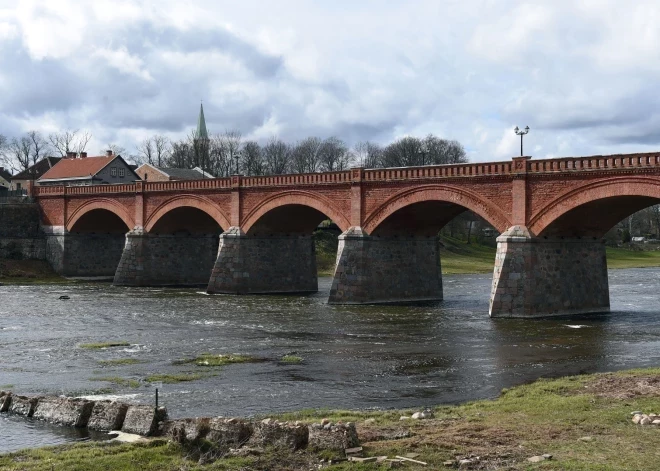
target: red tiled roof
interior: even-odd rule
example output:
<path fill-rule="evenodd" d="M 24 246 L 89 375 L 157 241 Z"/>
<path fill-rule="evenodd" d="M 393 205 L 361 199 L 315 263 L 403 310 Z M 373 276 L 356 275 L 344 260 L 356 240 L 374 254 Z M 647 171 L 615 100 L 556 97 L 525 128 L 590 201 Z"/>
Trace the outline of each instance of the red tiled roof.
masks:
<path fill-rule="evenodd" d="M 40 179 L 62 179 L 82 177 L 87 177 L 90 175 L 95 175 L 117 157 L 114 155 L 109 157 L 105 156 L 78 158 L 64 158 L 45 173 Z"/>

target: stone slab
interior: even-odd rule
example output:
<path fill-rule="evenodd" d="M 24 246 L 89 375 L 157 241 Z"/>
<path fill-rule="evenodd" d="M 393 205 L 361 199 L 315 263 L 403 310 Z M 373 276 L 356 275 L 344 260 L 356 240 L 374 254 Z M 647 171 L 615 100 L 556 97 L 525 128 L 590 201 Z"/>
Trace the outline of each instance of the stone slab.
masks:
<path fill-rule="evenodd" d="M 354 424 L 351 423 L 347 424 L 333 424 L 328 428 L 315 424 L 309 427 L 308 447 L 314 450 L 324 450 L 343 451 L 349 449 L 356 449 L 360 445 L 356 429 Z"/>
<path fill-rule="evenodd" d="M 231 418 L 223 418 L 219 417 L 210 419 L 209 427 L 210 429 L 206 439 L 218 445 L 223 446 L 238 447 L 244 444 L 249 440 L 253 433 L 253 424 L 239 419 Z"/>
<path fill-rule="evenodd" d="M 0 412 L 6 412 L 8 411 L 11 404 L 12 397 L 12 393 L 4 393 L 4 394 L 0 396 Z"/>
<path fill-rule="evenodd" d="M 132 405 L 128 407 L 121 431 L 128 433 L 146 436 L 150 436 L 155 435 L 158 430 L 159 422 L 167 420 L 167 412 L 165 408 L 159 408 L 157 412 L 153 406 L 143 405 Z"/>
<path fill-rule="evenodd" d="M 293 450 L 297 450 L 306 447 L 308 443 L 309 433 L 307 426 L 301 424 L 297 425 L 284 422 L 280 422 L 269 419 L 254 424 L 254 429 L 251 437 L 248 442 L 248 446 L 283 448 Z"/>
<path fill-rule="evenodd" d="M 98 430 L 121 430 L 129 405 L 124 403 L 113 401 L 97 401 L 94 405 L 87 426 L 89 429 Z"/>
<path fill-rule="evenodd" d="M 41 397 L 35 407 L 33 417 L 37 419 L 60 425 L 70 426 L 79 428 L 86 427 L 94 406 L 94 402 L 85 399 L 53 397 Z"/>
<path fill-rule="evenodd" d="M 8 411 L 13 414 L 20 415 L 28 417 L 32 417 L 37 403 L 40 398 L 12 395 L 11 398 L 11 402 Z"/>
<path fill-rule="evenodd" d="M 194 442 L 202 439 L 206 437 L 210 430 L 209 424 L 211 419 L 207 418 L 185 418 L 183 419 L 179 419 L 169 420 L 163 423 L 161 435 L 165 436 L 171 440 L 178 443 Z"/>

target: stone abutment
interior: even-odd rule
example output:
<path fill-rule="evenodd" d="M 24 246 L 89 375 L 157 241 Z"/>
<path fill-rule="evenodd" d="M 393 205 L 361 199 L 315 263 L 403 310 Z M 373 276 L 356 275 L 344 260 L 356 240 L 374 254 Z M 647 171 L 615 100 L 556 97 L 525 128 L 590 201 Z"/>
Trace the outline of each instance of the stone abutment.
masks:
<path fill-rule="evenodd" d="M 499 237 L 493 279 L 489 311 L 490 317 L 537 317 L 605 312 L 610 310 L 608 279 L 605 246 L 602 240 L 570 238 L 534 238 L 524 226 L 514 226 Z"/>
<path fill-rule="evenodd" d="M 221 235 L 216 260 L 207 289 L 209 293 L 247 294 L 254 293 L 274 294 L 279 293 L 302 293 L 316 292 L 318 288 L 317 270 L 314 243 L 311 236 L 284 236 L 258 237 L 245 235 L 239 227 L 232 227 Z"/>
<path fill-rule="evenodd" d="M 437 237 L 373 237 L 366 234 L 358 227 L 352 227 L 340 236 L 335 272 L 329 299 L 329 304 L 366 304 L 438 301 L 443 299 L 441 268 Z"/>
<path fill-rule="evenodd" d="M 114 274 L 114 284 L 124 286 L 166 286 L 207 285 L 216 258 L 218 243 L 218 235 L 162 234 L 152 234 L 146 233 L 141 230 L 133 230 L 126 235 L 121 258 Z"/>
<path fill-rule="evenodd" d="M 121 257 L 125 239 L 124 234 L 108 234 L 68 233 L 62 228 L 56 228 L 50 227 L 46 233 L 46 241 L 45 258 L 57 273 L 64 276 L 77 277 L 113 277 Z"/>

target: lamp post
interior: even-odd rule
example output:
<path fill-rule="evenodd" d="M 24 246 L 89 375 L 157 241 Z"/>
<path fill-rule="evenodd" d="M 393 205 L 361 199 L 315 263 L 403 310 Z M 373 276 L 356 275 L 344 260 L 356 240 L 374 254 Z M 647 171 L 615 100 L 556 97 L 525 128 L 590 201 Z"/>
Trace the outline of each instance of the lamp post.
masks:
<path fill-rule="evenodd" d="M 516 126 L 514 130 L 515 134 L 520 136 L 521 142 L 521 154 L 519 155 L 523 156 L 523 136 L 527 134 L 530 130 L 529 126 L 526 126 L 524 130 L 521 130 Z"/>
<path fill-rule="evenodd" d="M 426 160 L 427 150 L 424 144 L 421 144 L 423 145 L 419 148 L 417 152 L 418 154 L 421 158 L 421 166 L 425 166 L 426 164 Z"/>

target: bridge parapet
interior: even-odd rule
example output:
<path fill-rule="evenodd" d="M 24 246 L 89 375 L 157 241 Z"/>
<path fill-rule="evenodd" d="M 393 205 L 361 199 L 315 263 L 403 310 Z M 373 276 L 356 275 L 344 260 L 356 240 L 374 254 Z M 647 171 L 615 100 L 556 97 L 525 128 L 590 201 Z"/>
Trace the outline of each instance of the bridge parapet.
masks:
<path fill-rule="evenodd" d="M 368 169 L 364 171 L 364 181 L 373 181 L 406 180 L 425 178 L 446 178 L 466 176 L 482 176 L 507 175 L 512 173 L 512 162 L 496 162 L 465 164 L 449 164 L 429 166 L 374 169 Z"/>
<path fill-rule="evenodd" d="M 531 160 L 527 162 L 527 166 L 528 172 L 533 173 L 562 172 L 565 171 L 582 171 L 612 169 L 643 168 L 646 167 L 660 167 L 660 154 L 654 153 L 644 153 L 642 154 L 628 154 L 600 156 L 591 156 L 536 160 Z"/>
<path fill-rule="evenodd" d="M 350 169 L 345 171 L 301 174 L 292 174 L 264 176 L 241 177 L 241 187 L 269 186 L 310 185 L 345 183 L 351 182 Z"/>

